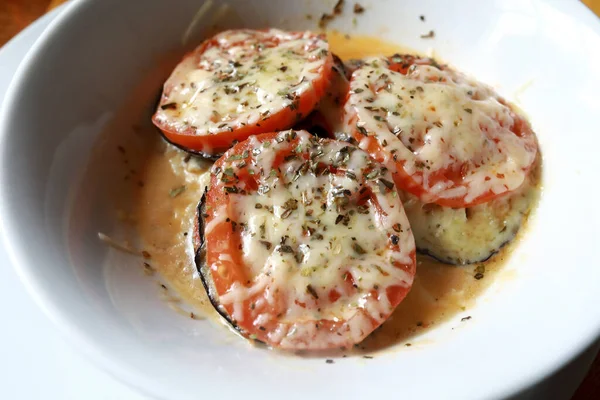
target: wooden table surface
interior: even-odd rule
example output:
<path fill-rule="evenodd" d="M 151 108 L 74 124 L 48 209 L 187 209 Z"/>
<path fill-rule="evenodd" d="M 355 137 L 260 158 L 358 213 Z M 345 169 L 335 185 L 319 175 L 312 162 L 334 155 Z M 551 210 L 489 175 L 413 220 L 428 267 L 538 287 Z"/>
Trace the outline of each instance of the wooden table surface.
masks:
<path fill-rule="evenodd" d="M 67 0 L 0 0 L 0 47 L 41 15 L 66 1 Z M 598 354 L 590 370 L 571 400 L 583 400 L 600 399 L 600 354 Z M 600 16 L 600 0 L 582 0 L 596 15 Z"/>

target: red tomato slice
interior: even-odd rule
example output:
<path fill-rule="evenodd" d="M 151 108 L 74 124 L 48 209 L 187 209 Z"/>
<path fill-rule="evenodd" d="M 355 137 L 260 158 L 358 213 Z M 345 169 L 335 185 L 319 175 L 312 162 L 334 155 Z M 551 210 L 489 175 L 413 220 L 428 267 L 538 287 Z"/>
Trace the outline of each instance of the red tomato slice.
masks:
<path fill-rule="evenodd" d="M 158 108 L 153 117 L 153 122 L 171 142 L 179 146 L 207 154 L 220 154 L 237 142 L 244 140 L 251 135 L 290 128 L 313 110 L 324 93 L 328 84 L 333 63 L 328 43 L 323 36 L 308 32 L 289 32 L 271 29 L 266 31 L 254 30 L 233 30 L 223 32 L 206 41 L 183 59 L 166 82 Z"/>
<path fill-rule="evenodd" d="M 213 302 L 221 313 L 245 336 L 280 348 L 313 350 L 350 347 L 363 339 L 384 322 L 409 291 L 415 274 L 415 244 L 403 207 L 387 169 L 356 147 L 343 142 L 317 138 L 304 131 L 285 131 L 254 136 L 236 145 L 215 163 L 198 224 L 196 239 L 198 266 Z"/>
<path fill-rule="evenodd" d="M 450 207 L 466 207 L 484 203 L 517 189 L 525 180 L 534 162 L 537 152 L 536 138 L 527 121 L 490 88 L 447 67 L 438 65 L 434 60 L 404 55 L 396 55 L 390 58 L 369 58 L 352 73 L 349 94 L 345 104 L 345 127 L 359 143 L 360 147 L 391 169 L 398 187 L 415 195 L 425 202 L 431 202 Z"/>

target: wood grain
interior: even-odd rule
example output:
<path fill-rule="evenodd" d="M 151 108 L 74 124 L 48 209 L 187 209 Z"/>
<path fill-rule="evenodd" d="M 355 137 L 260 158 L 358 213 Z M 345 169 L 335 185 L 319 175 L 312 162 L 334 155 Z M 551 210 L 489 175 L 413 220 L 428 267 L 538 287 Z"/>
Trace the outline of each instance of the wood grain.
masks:
<path fill-rule="evenodd" d="M 65 2 L 67 0 L 0 0 L 0 47 L 41 15 Z M 571 400 L 595 400 L 600 399 L 600 353 L 596 358 L 590 370 Z M 582 2 L 592 10 L 596 15 L 600 16 L 600 0 L 582 0 Z"/>

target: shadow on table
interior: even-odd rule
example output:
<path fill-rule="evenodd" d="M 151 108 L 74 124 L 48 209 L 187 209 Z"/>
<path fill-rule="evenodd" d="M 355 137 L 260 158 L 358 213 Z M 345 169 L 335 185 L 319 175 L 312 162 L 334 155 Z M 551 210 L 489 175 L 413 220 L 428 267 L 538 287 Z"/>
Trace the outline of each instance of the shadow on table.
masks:
<path fill-rule="evenodd" d="M 594 344 L 590 346 L 581 354 L 556 373 L 547 378 L 534 387 L 506 400 L 569 400 L 573 395 L 585 377 L 600 348 L 600 338 Z M 576 400 L 592 399 L 592 394 L 590 393 L 589 397 L 579 395 Z"/>

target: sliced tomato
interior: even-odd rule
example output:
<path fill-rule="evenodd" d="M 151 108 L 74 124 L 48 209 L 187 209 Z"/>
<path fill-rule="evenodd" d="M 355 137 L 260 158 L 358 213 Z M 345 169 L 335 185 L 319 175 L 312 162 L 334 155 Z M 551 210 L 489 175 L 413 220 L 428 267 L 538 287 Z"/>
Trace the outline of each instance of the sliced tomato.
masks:
<path fill-rule="evenodd" d="M 327 41 L 324 36 L 308 32 L 287 32 L 274 29 L 264 30 L 231 30 L 220 33 L 205 42 L 181 61 L 165 84 L 161 99 L 153 119 L 154 123 L 170 141 L 181 147 L 208 154 L 221 154 L 238 141 L 242 141 L 251 135 L 290 128 L 313 110 L 325 92 L 329 81 L 333 62 Z"/>
<path fill-rule="evenodd" d="M 385 320 L 409 292 L 415 273 L 415 243 L 404 210 L 387 168 L 372 160 L 365 152 L 347 143 L 314 137 L 305 131 L 285 131 L 254 136 L 230 149 L 212 168 L 210 185 L 200 212 L 196 240 L 198 266 L 214 305 L 244 336 L 264 342 L 273 347 L 289 349 L 312 349 L 347 348 L 361 341 Z"/>
<path fill-rule="evenodd" d="M 525 180 L 536 158 L 537 144 L 534 133 L 525 119 L 490 88 L 430 59 L 404 55 L 395 55 L 389 58 L 369 58 L 352 73 L 349 94 L 344 107 L 344 123 L 348 132 L 359 142 L 359 146 L 392 170 L 396 184 L 401 188 L 419 197 L 422 201 L 450 207 L 466 207 L 484 203 L 517 189 Z"/>

